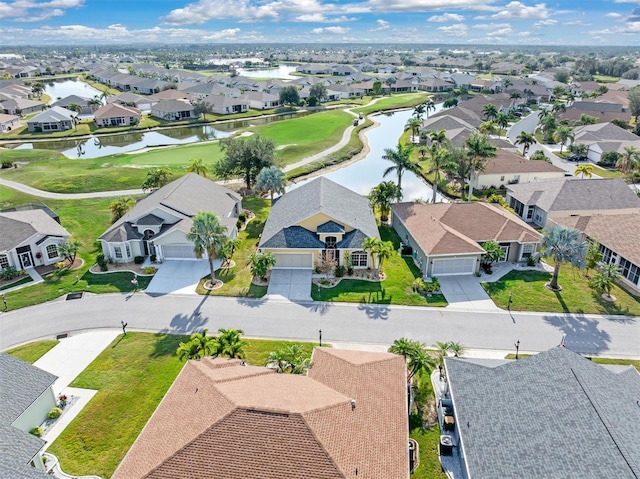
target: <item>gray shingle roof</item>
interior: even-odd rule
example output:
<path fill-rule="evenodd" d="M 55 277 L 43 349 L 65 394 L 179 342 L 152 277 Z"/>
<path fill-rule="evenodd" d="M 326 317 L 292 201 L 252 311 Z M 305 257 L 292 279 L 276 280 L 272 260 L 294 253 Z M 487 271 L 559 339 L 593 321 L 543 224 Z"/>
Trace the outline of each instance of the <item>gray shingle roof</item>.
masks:
<path fill-rule="evenodd" d="M 279 231 L 265 242 L 260 245 L 261 247 L 270 248 L 308 248 L 315 249 L 324 248 L 325 244 L 319 240 L 316 234 L 300 226 L 292 226 Z"/>
<path fill-rule="evenodd" d="M 337 248 L 352 249 L 361 248 L 364 241 L 367 237 L 362 231 L 358 230 L 353 230 L 348 233 L 344 235 L 343 239 L 337 243 Z"/>
<path fill-rule="evenodd" d="M 54 106 L 42 112 L 27 120 L 27 123 L 57 122 L 65 121 L 69 121 L 73 118 L 77 116 L 77 113 L 62 107 Z"/>
<path fill-rule="evenodd" d="M 537 355 L 492 368 L 453 358 L 445 358 L 448 380 L 470 478 L 572 479 L 640 478 L 640 409 L 637 404 L 640 393 L 640 375 L 632 368 L 620 373 L 612 372 L 564 348 L 554 348 Z"/>
<path fill-rule="evenodd" d="M 139 225 L 152 226 L 162 225 L 165 221 L 163 219 L 153 214 L 148 214 L 138 219 L 136 223 Z"/>
<path fill-rule="evenodd" d="M 351 190 L 324 177 L 320 177 L 285 194 L 273 205 L 263 231 L 259 247 L 265 246 L 276 235 L 286 228 L 296 225 L 300 222 L 321 212 L 333 219 L 336 223 L 360 230 L 368 237 L 380 238 L 373 213 L 367 199 Z"/>
<path fill-rule="evenodd" d="M 640 208 L 640 200 L 622 179 L 594 179 L 560 178 L 533 183 L 512 185 L 508 186 L 511 196 L 526 205 L 536 205 L 545 211 L 575 211 Z"/>
<path fill-rule="evenodd" d="M 49 475 L 36 469 L 29 464 L 32 459 L 42 448 L 45 444 L 44 440 L 11 426 L 0 424 L 0 477 L 4 478 L 19 479 L 41 479 Z"/>
<path fill-rule="evenodd" d="M 39 209 L 24 211 L 6 211 L 0 213 L 0 246 L 0 251 L 10 250 L 20 243 L 26 240 L 37 233 L 45 235 L 68 237 L 71 235 L 64 228 L 44 211 Z"/>
<path fill-rule="evenodd" d="M 344 233 L 344 227 L 334 221 L 330 220 L 322 224 L 317 227 L 317 233 Z"/>

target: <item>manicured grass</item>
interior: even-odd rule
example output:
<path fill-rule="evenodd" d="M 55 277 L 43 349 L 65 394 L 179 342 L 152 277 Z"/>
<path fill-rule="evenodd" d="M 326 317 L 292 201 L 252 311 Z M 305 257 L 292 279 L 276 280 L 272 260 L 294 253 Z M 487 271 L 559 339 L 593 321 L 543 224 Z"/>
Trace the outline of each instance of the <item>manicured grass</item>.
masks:
<path fill-rule="evenodd" d="M 20 279 L 14 281 L 14 282 L 0 286 L 0 291 L 6 290 L 12 288 L 25 284 L 32 282 L 34 280 L 29 276 L 25 276 Z"/>
<path fill-rule="evenodd" d="M 42 357 L 45 354 L 60 342 L 57 340 L 44 340 L 30 343 L 8 350 L 5 352 L 28 363 L 32 364 Z"/>
<path fill-rule="evenodd" d="M 369 114 L 375 112 L 394 109 L 412 107 L 424 102 L 429 98 L 428 94 L 420 92 L 421 93 L 415 93 L 397 94 L 382 99 L 370 105 L 365 106 L 353 109 L 355 113 Z"/>
<path fill-rule="evenodd" d="M 95 474 L 105 478 L 110 477 L 133 443 L 184 365 L 175 354 L 178 344 L 187 338 L 183 336 L 142 333 L 128 333 L 124 337 L 120 336 L 97 357 L 95 361 L 72 382 L 70 386 L 99 390 L 95 396 L 48 449 L 60 459 L 64 471 L 73 474 Z M 249 340 L 246 349 L 246 362 L 261 366 L 270 352 L 292 343 Z M 305 350 L 310 351 L 314 345 L 310 343 L 301 343 Z"/>
<path fill-rule="evenodd" d="M 241 243 L 234 253 L 233 260 L 237 264 L 232 268 L 220 269 L 216 271 L 216 277 L 222 280 L 224 284 L 222 288 L 211 291 L 204 289 L 203 285 L 205 281 L 209 279 L 209 275 L 201 280 L 196 290 L 199 294 L 217 296 L 240 296 L 256 298 L 264 296 L 268 287 L 252 285 L 251 281 L 252 277 L 249 265 L 247 263 L 249 256 L 256 251 L 256 246 L 270 210 L 270 200 L 254 197 L 244 197 L 243 202 L 243 208 L 253 211 L 256 216 L 248 222 L 245 230 L 240 232 L 238 236 Z"/>
<path fill-rule="evenodd" d="M 617 170 L 613 170 L 605 169 L 595 165 L 593 165 L 593 174 L 599 176 L 603 178 L 623 178 L 624 176 L 621 172 Z"/>
<path fill-rule="evenodd" d="M 615 83 L 619 81 L 619 77 L 608 76 L 604 75 L 593 75 L 593 77 L 596 82 L 603 83 Z"/>
<path fill-rule="evenodd" d="M 387 276 L 384 282 L 375 282 L 360 280 L 343 280 L 333 288 L 322 288 L 312 287 L 311 295 L 314 300 L 320 301 L 347 302 L 371 304 L 387 304 L 443 307 L 448 304 L 443 295 L 435 294 L 429 297 L 413 292 L 412 285 L 414 279 L 420 276 L 420 272 L 411 257 L 402 257 L 396 251 L 383 264 L 383 270 Z M 400 239 L 395 231 L 388 226 L 382 224 L 379 228 L 382 241 L 393 241 L 395 249 L 399 248 Z"/>
<path fill-rule="evenodd" d="M 513 302 L 510 310 L 598 314 L 625 315 L 640 315 L 640 298 L 634 296 L 617 286 L 613 287 L 612 294 L 618 299 L 614 304 L 602 300 L 599 293 L 589 287 L 588 282 L 581 271 L 574 271 L 570 266 L 564 265 L 560 269 L 559 283 L 564 289 L 556 294 L 543 286 L 551 280 L 551 274 L 537 271 L 512 271 L 495 283 L 481 283 L 496 305 L 504 309 L 508 307 L 509 294 L 513 292 Z"/>

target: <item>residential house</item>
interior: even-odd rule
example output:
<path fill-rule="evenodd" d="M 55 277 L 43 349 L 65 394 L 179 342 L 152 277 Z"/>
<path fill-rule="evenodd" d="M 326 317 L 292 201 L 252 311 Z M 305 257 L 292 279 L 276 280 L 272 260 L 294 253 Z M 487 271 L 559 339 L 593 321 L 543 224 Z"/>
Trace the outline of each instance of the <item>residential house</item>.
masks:
<path fill-rule="evenodd" d="M 205 103 L 211 106 L 212 111 L 217 114 L 230 114 L 248 112 L 250 103 L 244 95 L 238 98 L 229 97 L 221 95 L 210 95 L 201 100 Z"/>
<path fill-rule="evenodd" d="M 404 358 L 398 355 L 315 347 L 312 357 L 312 366 L 308 375 L 276 374 L 275 370 L 264 367 L 247 365 L 240 360 L 206 357 L 198 361 L 188 361 L 114 474 L 113 479 L 192 477 L 319 479 L 409 479 L 408 421 L 406 369 Z"/>
<path fill-rule="evenodd" d="M 280 106 L 280 101 L 278 96 L 267 93 L 266 92 L 248 91 L 241 96 L 247 101 L 248 101 L 249 107 L 254 109 L 261 110 L 276 108 Z"/>
<path fill-rule="evenodd" d="M 450 91 L 454 89 L 454 85 L 452 83 L 440 78 L 434 78 L 425 80 L 418 83 L 417 88 L 419 90 L 430 92 L 445 92 Z"/>
<path fill-rule="evenodd" d="M 0 463 L 0 477 L 7 478 L 34 479 L 43 479 L 50 476 L 45 473 L 45 467 L 42 457 L 42 451 L 46 442 L 28 432 L 45 422 L 48 413 L 57 403 L 52 387 L 57 377 L 52 374 L 5 353 L 0 353 L 0 396 L 3 406 L 0 412 L 0 448 L 2 459 Z"/>
<path fill-rule="evenodd" d="M 11 115 L 0 113 L 0 133 L 11 131 L 16 128 L 20 126 L 20 117 L 15 115 Z"/>
<path fill-rule="evenodd" d="M 551 220 L 567 216 L 616 215 L 621 214 L 640 213 L 640 200 L 622 179 L 582 179 L 564 177 L 566 178 L 546 180 L 535 183 L 507 185 L 506 200 L 510 207 L 514 209 L 517 215 L 526 221 L 540 227 L 546 227 L 552 224 Z"/>
<path fill-rule="evenodd" d="M 152 100 L 148 97 L 140 95 L 130 92 L 124 92 L 114 96 L 109 96 L 106 100 L 106 104 L 113 103 L 117 103 L 126 106 L 130 107 L 134 107 L 142 111 L 150 111 L 151 109 Z"/>
<path fill-rule="evenodd" d="M 71 129 L 75 127 L 78 115 L 78 113 L 59 106 L 54 106 L 34 116 L 26 121 L 29 133 L 42 132 L 63 131 Z"/>
<path fill-rule="evenodd" d="M 164 88 L 168 87 L 171 84 L 168 82 L 163 80 L 152 78 L 140 78 L 132 80 L 130 89 L 144 95 L 157 95 L 162 92 Z"/>
<path fill-rule="evenodd" d="M 367 198 L 322 176 L 282 195 L 273 205 L 263 231 L 258 247 L 260 251 L 273 253 L 276 258 L 275 268 L 312 268 L 326 260 L 335 261 L 341 265 L 350 265 L 355 268 L 373 267 L 369 253 L 362 250 L 363 242 L 368 238 L 380 238 L 373 212 Z"/>
<path fill-rule="evenodd" d="M 574 96 L 580 97 L 587 96 L 599 90 L 600 86 L 596 81 L 578 81 L 580 82 L 575 82 L 569 85 L 569 90 Z"/>
<path fill-rule="evenodd" d="M 196 259 L 193 243 L 186 239 L 186 234 L 190 231 L 192 224 L 192 217 L 201 211 L 213 212 L 227 229 L 228 238 L 237 237 L 237 219 L 242 210 L 241 197 L 234 192 L 212 181 L 193 173 L 189 173 L 153 192 L 141 200 L 129 211 L 112 225 L 98 238 L 102 245 L 103 254 L 116 262 L 130 262 L 137 256 L 156 255 L 158 260 L 183 259 Z"/>
<path fill-rule="evenodd" d="M 200 116 L 195 112 L 195 108 L 192 104 L 185 100 L 178 100 L 173 99 L 169 100 L 162 100 L 152 105 L 151 111 L 151 115 L 157 118 L 169 121 L 177 121 L 186 119 L 197 118 Z"/>
<path fill-rule="evenodd" d="M 445 399 L 450 402 L 454 428 L 441 443 L 454 445 L 439 448 L 444 460 L 456 461 L 461 471 L 456 477 L 471 479 L 507 478 L 536 479 L 600 479 L 604 478 L 629 479 L 640 477 L 640 443 L 637 432 L 640 428 L 638 400 L 640 396 L 640 376 L 633 366 L 613 366 L 597 364 L 564 347 L 556 347 L 539 354 L 513 361 L 468 359 L 444 357 L 444 365 L 447 379 Z"/>
<path fill-rule="evenodd" d="M 106 127 L 129 126 L 138 124 L 140 122 L 142 115 L 141 111 L 136 108 L 125 106 L 115 102 L 113 102 L 101 107 L 95 111 L 94 116 L 95 124 L 99 127 Z"/>
<path fill-rule="evenodd" d="M 598 123 L 605 123 L 617 119 L 625 121 L 630 121 L 631 115 L 624 107 L 622 103 L 609 100 L 598 99 L 594 101 L 576 101 L 567 107 L 565 111 L 560 112 L 556 115 L 558 120 L 567 120 L 573 123 L 578 121 L 582 115 L 586 115 L 596 118 Z"/>
<path fill-rule="evenodd" d="M 511 213 L 496 205 L 482 202 L 428 204 L 405 202 L 392 205 L 392 226 L 406 245 L 412 248 L 413 259 L 424 277 L 447 275 L 472 274 L 478 271 L 485 251 L 481 244 L 492 240 L 498 242 L 505 253 L 504 261 L 523 261 L 535 253 L 541 235 L 530 226 Z"/>
<path fill-rule="evenodd" d="M 585 239 L 596 241 L 600 244 L 600 251 L 603 255 L 603 262 L 607 264 L 614 264 L 618 266 L 622 275 L 622 280 L 636 292 L 636 294 L 640 293 L 640 213 L 605 215 L 598 214 L 590 216 L 569 216 L 554 218 L 553 222 L 558 224 L 577 229 L 583 233 Z"/>
<path fill-rule="evenodd" d="M 0 211 L 0 268 L 6 268 L 12 266 L 19 270 L 39 266 L 52 264 L 63 259 L 59 252 L 59 246 L 67 241 L 70 236 L 69 232 L 59 224 L 59 219 L 56 214 L 44 205 L 24 205 L 13 209 Z"/>
<path fill-rule="evenodd" d="M 51 105 L 54 106 L 61 107 L 67 109 L 74 104 L 82 108 L 76 113 L 85 115 L 92 114 L 95 110 L 97 108 L 89 104 L 89 98 L 82 97 L 77 95 L 70 95 L 55 102 Z"/>
<path fill-rule="evenodd" d="M 0 100 L 0 112 L 5 114 L 23 116 L 40 111 L 45 107 L 45 103 L 42 101 L 16 97 Z"/>
<path fill-rule="evenodd" d="M 428 134 L 433 131 L 445 130 L 445 134 L 450 143 L 457 146 L 462 147 L 473 132 L 477 132 L 477 129 L 471 124 L 465 120 L 456 116 L 446 113 L 442 113 L 437 115 L 431 116 L 423 122 L 423 125 L 420 130 L 421 135 Z M 431 144 L 430 138 L 427 138 L 427 144 Z"/>
<path fill-rule="evenodd" d="M 150 100 L 156 102 L 170 100 L 176 100 L 185 102 L 190 101 L 196 98 L 195 96 L 190 93 L 186 91 L 182 91 L 174 89 L 166 89 L 168 90 L 161 91 L 155 94 L 151 95 Z"/>
<path fill-rule="evenodd" d="M 296 71 L 302 73 L 312 75 L 331 75 L 333 71 L 331 67 L 327 65 L 315 64 L 308 64 L 306 65 L 302 65 L 296 68 Z"/>
<path fill-rule="evenodd" d="M 592 125 L 583 125 L 574 128 L 574 144 L 587 145 L 587 157 L 592 161 L 596 163 L 602 159 L 602 154 L 611 151 L 624 155 L 626 147 L 634 147 L 640 150 L 640 137 L 618 126 L 611 123 L 599 123 Z"/>
<path fill-rule="evenodd" d="M 502 81 L 499 79 L 490 80 L 480 79 L 476 79 L 470 82 L 470 91 L 497 93 L 501 91 L 502 87 Z"/>
<path fill-rule="evenodd" d="M 529 160 L 514 152 L 500 148 L 496 150 L 496 156 L 488 158 L 482 170 L 475 176 L 474 189 L 483 189 L 491 187 L 499 188 L 503 188 L 507 185 L 522 183 L 534 183 L 542 180 L 564 178 L 566 171 L 546 161 L 535 161 Z"/>

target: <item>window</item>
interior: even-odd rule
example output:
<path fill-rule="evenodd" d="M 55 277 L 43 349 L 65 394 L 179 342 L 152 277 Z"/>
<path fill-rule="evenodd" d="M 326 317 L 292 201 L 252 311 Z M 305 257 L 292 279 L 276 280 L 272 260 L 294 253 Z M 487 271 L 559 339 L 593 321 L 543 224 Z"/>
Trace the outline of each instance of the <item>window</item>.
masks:
<path fill-rule="evenodd" d="M 325 248 L 330 249 L 335 249 L 336 247 L 337 242 L 337 238 L 334 236 L 327 236 L 325 239 Z"/>
<path fill-rule="evenodd" d="M 527 216 L 526 216 L 529 221 L 531 218 L 532 220 L 535 209 L 535 207 L 534 206 L 529 206 L 527 212 Z"/>
<path fill-rule="evenodd" d="M 533 253 L 535 249 L 535 245 L 531 244 L 524 244 L 522 248 L 522 258 L 526 258 L 530 257 Z"/>
<path fill-rule="evenodd" d="M 125 243 L 126 257 L 129 258 L 131 257 L 131 251 L 129 243 Z"/>
<path fill-rule="evenodd" d="M 0 256 L 0 269 L 8 268 L 9 267 L 8 256 L 5 254 L 1 255 Z"/>
<path fill-rule="evenodd" d="M 51 244 L 46 247 L 46 251 L 48 259 L 53 259 L 58 257 L 59 256 L 57 244 Z"/>
<path fill-rule="evenodd" d="M 351 262 L 353 267 L 367 267 L 368 265 L 368 256 L 366 252 L 362 251 L 356 251 L 351 254 Z"/>
<path fill-rule="evenodd" d="M 501 176 L 500 178 L 500 182 L 503 182 L 505 180 L 505 176 Z"/>
<path fill-rule="evenodd" d="M 114 251 L 116 259 L 122 259 L 123 255 L 122 254 L 122 248 L 119 246 L 115 246 L 114 249 Z"/>
<path fill-rule="evenodd" d="M 638 284 L 638 280 L 640 279 L 640 268 L 632 263 L 626 259 L 621 257 L 620 259 L 619 266 L 623 276 L 629 280 L 632 284 Z"/>

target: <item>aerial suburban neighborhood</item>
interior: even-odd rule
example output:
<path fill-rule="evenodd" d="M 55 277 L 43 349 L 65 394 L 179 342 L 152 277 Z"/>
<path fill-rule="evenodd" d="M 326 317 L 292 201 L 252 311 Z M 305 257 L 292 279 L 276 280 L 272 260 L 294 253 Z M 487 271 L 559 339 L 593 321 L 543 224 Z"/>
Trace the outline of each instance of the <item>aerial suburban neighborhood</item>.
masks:
<path fill-rule="evenodd" d="M 638 12 L 623 2 L 577 6 L 495 2 L 481 7 L 471 2 L 445 8 L 420 2 L 281 2 L 201 0 L 158 5 L 135 1 L 121 7 L 73 0 L 66 2 L 9 2 L 0 9 L 0 41 L 0 400 L 0 478 L 114 478 L 347 479 L 640 478 L 640 53 Z"/>

